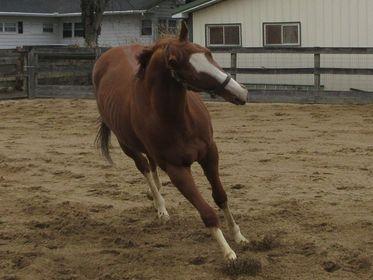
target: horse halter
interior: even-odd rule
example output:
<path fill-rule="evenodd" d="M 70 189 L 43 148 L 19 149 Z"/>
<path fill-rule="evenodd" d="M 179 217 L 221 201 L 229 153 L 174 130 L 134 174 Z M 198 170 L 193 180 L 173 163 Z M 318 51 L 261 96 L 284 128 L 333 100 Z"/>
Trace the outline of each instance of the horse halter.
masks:
<path fill-rule="evenodd" d="M 227 76 L 223 83 L 217 86 L 216 88 L 208 90 L 199 88 L 194 86 L 189 83 L 184 79 L 181 76 L 178 72 L 170 67 L 168 67 L 171 73 L 172 78 L 183 86 L 185 90 L 190 90 L 198 92 L 204 92 L 208 93 L 213 97 L 215 97 L 215 94 L 220 92 L 223 91 L 232 78 L 231 75 L 227 74 Z M 169 51 L 169 46 L 168 44 L 165 48 L 166 55 L 166 57 Z"/>
<path fill-rule="evenodd" d="M 176 70 L 172 69 L 170 69 L 172 78 L 180 83 L 185 89 L 194 91 L 199 92 L 204 92 L 208 93 L 213 96 L 215 96 L 215 94 L 220 92 L 223 91 L 232 78 L 231 75 L 227 74 L 227 76 L 223 83 L 217 86 L 216 88 L 208 90 L 198 88 L 185 81 L 179 74 Z"/>

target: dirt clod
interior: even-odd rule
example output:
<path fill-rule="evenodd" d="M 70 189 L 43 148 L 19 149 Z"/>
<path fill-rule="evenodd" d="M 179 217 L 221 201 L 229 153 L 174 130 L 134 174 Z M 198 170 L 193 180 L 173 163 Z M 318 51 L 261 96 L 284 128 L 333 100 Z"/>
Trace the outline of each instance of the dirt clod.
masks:
<path fill-rule="evenodd" d="M 333 261 L 325 261 L 322 265 L 325 271 L 330 272 L 334 272 L 340 269 L 342 267 L 339 264 Z"/>
<path fill-rule="evenodd" d="M 227 263 L 224 267 L 223 270 L 227 275 L 233 276 L 244 275 L 251 276 L 255 276 L 262 271 L 262 265 L 260 261 L 256 259 L 252 258 L 247 258 L 243 259 L 237 259 L 236 261 Z"/>
<path fill-rule="evenodd" d="M 276 235 L 272 234 L 266 234 L 262 239 L 256 240 L 251 240 L 249 244 L 247 246 L 248 249 L 255 251 L 269 251 L 280 246 L 280 242 L 278 237 Z"/>

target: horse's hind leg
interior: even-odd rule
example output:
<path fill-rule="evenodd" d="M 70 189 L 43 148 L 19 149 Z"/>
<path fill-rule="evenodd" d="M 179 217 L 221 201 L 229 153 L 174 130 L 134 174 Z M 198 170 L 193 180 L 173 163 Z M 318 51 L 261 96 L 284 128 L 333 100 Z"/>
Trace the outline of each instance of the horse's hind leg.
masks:
<path fill-rule="evenodd" d="M 121 147 L 125 154 L 134 160 L 135 164 L 138 169 L 144 176 L 149 186 L 150 190 L 152 194 L 154 205 L 157 210 L 158 216 L 163 222 L 169 220 L 169 215 L 165 207 L 165 202 L 163 198 L 159 192 L 151 174 L 151 169 L 149 163 L 147 159 L 144 155 L 129 148 L 125 144 L 120 144 Z"/>
<path fill-rule="evenodd" d="M 158 190 L 159 192 L 160 190 L 162 185 L 159 177 L 157 165 L 155 161 L 150 157 L 148 155 L 148 157 L 150 168 L 151 173 L 156 186 Z M 151 200 L 153 200 L 153 195 L 151 191 L 151 189 L 150 188 L 148 194 L 147 192 L 147 197 Z"/>
<path fill-rule="evenodd" d="M 219 161 L 217 148 L 215 143 L 213 143 L 203 160 L 199 162 L 207 178 L 211 185 L 212 189 L 212 195 L 214 200 L 218 207 L 224 211 L 224 215 L 229 227 L 230 231 L 233 236 L 236 243 L 247 243 L 248 241 L 241 233 L 239 227 L 235 221 L 228 205 L 227 196 L 225 191 L 221 183 L 219 175 L 218 166 L 218 161 Z"/>
<path fill-rule="evenodd" d="M 218 243 L 221 249 L 226 260 L 233 261 L 237 258 L 235 252 L 231 249 L 229 245 L 225 239 L 223 234 L 219 227 L 219 222 L 218 217 L 214 209 L 205 201 L 200 193 L 196 187 L 192 176 L 190 168 L 186 167 L 173 166 L 169 165 L 171 166 L 167 166 L 166 171 L 170 178 L 172 182 L 179 190 L 193 205 L 198 211 L 205 225 L 205 226 L 209 228 L 212 235 Z"/>

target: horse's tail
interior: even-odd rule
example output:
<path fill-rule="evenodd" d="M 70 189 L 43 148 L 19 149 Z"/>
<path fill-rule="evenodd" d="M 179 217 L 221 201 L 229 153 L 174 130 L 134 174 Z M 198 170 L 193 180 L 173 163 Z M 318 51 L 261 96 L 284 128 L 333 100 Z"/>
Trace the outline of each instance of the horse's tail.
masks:
<path fill-rule="evenodd" d="M 99 128 L 95 141 L 95 146 L 99 149 L 100 149 L 102 154 L 110 164 L 114 164 L 111 158 L 109 149 L 111 136 L 111 131 L 109 127 L 103 122 L 101 118 L 98 119 L 99 124 Z"/>

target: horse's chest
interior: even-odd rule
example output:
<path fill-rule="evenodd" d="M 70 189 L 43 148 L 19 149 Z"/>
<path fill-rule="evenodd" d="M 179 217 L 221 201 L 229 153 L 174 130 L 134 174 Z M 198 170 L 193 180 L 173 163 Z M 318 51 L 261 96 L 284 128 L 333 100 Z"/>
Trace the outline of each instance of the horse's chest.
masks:
<path fill-rule="evenodd" d="M 188 166 L 204 157 L 209 144 L 211 142 L 207 136 L 203 135 L 182 133 L 177 133 L 165 132 L 157 135 L 159 136 L 152 137 L 153 141 L 150 144 L 154 154 L 156 154 L 158 158 L 169 163 L 177 165 L 183 165 Z"/>

